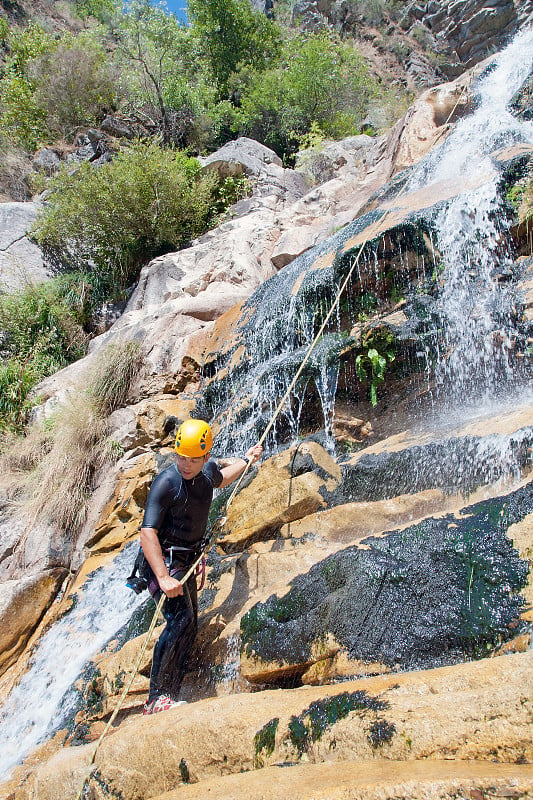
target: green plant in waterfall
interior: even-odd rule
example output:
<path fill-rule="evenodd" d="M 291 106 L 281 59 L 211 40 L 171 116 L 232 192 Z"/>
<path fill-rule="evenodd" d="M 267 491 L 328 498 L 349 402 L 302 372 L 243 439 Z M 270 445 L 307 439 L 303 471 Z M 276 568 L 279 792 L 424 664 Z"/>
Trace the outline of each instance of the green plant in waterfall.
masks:
<path fill-rule="evenodd" d="M 356 372 L 358 379 L 363 383 L 370 382 L 370 399 L 373 406 L 377 405 L 377 387 L 383 382 L 388 365 L 395 360 L 395 355 L 392 348 L 393 342 L 392 334 L 388 334 L 378 342 L 372 335 L 366 337 L 365 344 L 365 349 L 357 355 L 355 362 Z"/>

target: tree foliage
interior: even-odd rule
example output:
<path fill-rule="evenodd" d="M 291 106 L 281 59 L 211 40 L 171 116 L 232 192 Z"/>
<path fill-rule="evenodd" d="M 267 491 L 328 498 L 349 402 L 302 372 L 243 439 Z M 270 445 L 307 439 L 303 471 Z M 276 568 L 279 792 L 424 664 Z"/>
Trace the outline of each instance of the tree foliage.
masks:
<path fill-rule="evenodd" d="M 44 111 L 47 130 L 53 134 L 65 137 L 74 132 L 78 127 L 91 125 L 102 120 L 107 110 L 115 105 L 117 92 L 116 79 L 112 67 L 101 46 L 95 42 L 94 37 L 65 37 L 55 50 L 47 53 L 34 60 L 30 66 L 29 75 L 35 87 L 35 100 L 39 108 Z"/>
<path fill-rule="evenodd" d="M 77 126 L 94 124 L 101 120 L 103 110 L 115 103 L 117 86 L 111 63 L 98 40 L 98 32 L 84 32 L 76 36 L 66 33 L 57 39 L 33 23 L 24 30 L 11 29 L 6 37 L 7 58 L 3 74 L 0 80 L 0 120 L 4 137 L 33 151 L 39 146 L 52 141 L 56 136 L 66 136 Z"/>
<path fill-rule="evenodd" d="M 133 0 L 113 28 L 113 36 L 117 46 L 117 58 L 127 85 L 127 92 L 133 104 L 140 104 L 155 124 L 160 126 L 165 143 L 170 143 L 171 121 L 170 117 L 169 88 L 177 83 L 183 85 L 192 69 L 192 54 L 189 47 L 190 36 L 187 29 L 172 15 L 167 14 L 162 7 L 154 7 L 145 0 Z"/>
<path fill-rule="evenodd" d="M 179 151 L 163 150 L 155 144 L 148 146 L 137 143 L 97 170 L 85 162 L 73 176 L 64 170 L 51 184 L 51 195 L 46 209 L 36 223 L 34 235 L 55 268 L 90 271 L 104 292 L 115 294 L 122 292 L 137 278 L 141 266 L 154 256 L 179 248 L 204 231 L 212 216 L 216 195 L 217 181 L 213 177 L 201 175 L 199 162 Z"/>
<path fill-rule="evenodd" d="M 315 129 L 332 138 L 341 138 L 358 132 L 370 100 L 379 89 L 372 78 L 359 51 L 350 43 L 346 43 L 328 32 L 315 35 L 300 35 L 286 42 L 284 57 L 280 66 L 255 76 L 243 93 L 238 114 L 241 132 L 255 138 L 288 157 L 297 150 L 301 137 Z"/>
<path fill-rule="evenodd" d="M 54 50 L 56 45 L 53 37 L 38 25 L 31 23 L 24 31 L 13 27 L 4 33 L 5 64 L 0 81 L 0 123 L 4 137 L 9 137 L 31 150 L 35 149 L 41 140 L 47 136 L 45 117 L 45 110 L 40 107 L 35 97 L 35 85 L 29 76 L 28 69 L 32 60 Z"/>
<path fill-rule="evenodd" d="M 244 67 L 250 66 L 260 73 L 278 60 L 281 50 L 281 32 L 275 23 L 255 9 L 249 0 L 189 0 L 188 13 L 192 23 L 192 31 L 198 42 L 200 51 L 204 57 L 208 67 L 216 82 L 221 98 L 228 97 L 230 77 Z"/>

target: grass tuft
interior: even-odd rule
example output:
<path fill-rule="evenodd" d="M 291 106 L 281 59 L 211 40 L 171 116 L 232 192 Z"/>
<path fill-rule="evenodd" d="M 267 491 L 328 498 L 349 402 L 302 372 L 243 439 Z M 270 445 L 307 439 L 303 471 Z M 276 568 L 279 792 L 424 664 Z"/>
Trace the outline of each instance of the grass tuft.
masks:
<path fill-rule="evenodd" d="M 44 425 L 37 423 L 30 428 L 27 436 L 14 439 L 3 455 L 3 465 L 12 470 L 29 470 L 26 497 L 22 504 L 22 510 L 33 521 L 44 518 L 71 533 L 78 531 L 83 523 L 95 476 L 102 467 L 113 460 L 114 456 L 108 437 L 108 416 L 114 410 L 124 404 L 142 365 L 142 353 L 138 344 L 129 342 L 123 345 L 110 345 L 88 376 L 86 389 L 71 397 Z"/>

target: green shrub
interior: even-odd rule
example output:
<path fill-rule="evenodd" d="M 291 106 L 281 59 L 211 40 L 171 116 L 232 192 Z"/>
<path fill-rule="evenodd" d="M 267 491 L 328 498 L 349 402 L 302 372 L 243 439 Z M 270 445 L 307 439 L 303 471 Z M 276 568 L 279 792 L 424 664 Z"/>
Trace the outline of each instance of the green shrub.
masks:
<path fill-rule="evenodd" d="M 21 430 L 25 422 L 30 406 L 28 395 L 35 382 L 31 370 L 21 363 L 12 358 L 0 364 L 0 431 L 14 431 Z"/>
<path fill-rule="evenodd" d="M 117 0 L 73 0 L 74 9 L 81 19 L 85 19 L 91 16 L 100 21 L 105 22 L 116 13 L 121 10 L 122 2 L 117 2 Z"/>
<path fill-rule="evenodd" d="M 141 266 L 157 255 L 180 248 L 207 228 L 213 213 L 213 197 L 219 182 L 214 176 L 203 175 L 198 161 L 181 152 L 164 150 L 153 144 L 146 146 L 138 142 L 98 169 L 85 162 L 73 176 L 64 171 L 51 182 L 51 195 L 43 214 L 36 220 L 34 236 L 43 249 L 49 263 L 58 270 L 74 268 L 91 272 L 101 291 L 118 298 L 137 278 Z"/>
<path fill-rule="evenodd" d="M 243 93 L 240 112 L 241 131 L 271 147 L 281 154 L 291 156 L 298 148 L 298 142 L 317 125 L 324 136 L 338 138 L 357 133 L 371 98 L 376 95 L 377 85 L 369 73 L 363 58 L 358 50 L 329 33 L 310 36 L 300 35 L 286 43 L 286 52 L 282 67 L 259 74 Z"/>
<path fill-rule="evenodd" d="M 110 64 L 97 38 L 102 31 L 84 32 L 75 36 L 67 32 L 56 39 L 34 24 L 22 31 L 14 28 L 10 29 L 6 38 L 6 62 L 0 82 L 0 118 L 4 137 L 32 151 L 42 144 L 52 141 L 55 135 L 66 136 L 74 132 L 77 126 L 92 124 L 102 118 L 103 108 L 113 106 L 117 94 L 116 79 Z"/>
<path fill-rule="evenodd" d="M 31 390 L 36 383 L 84 355 L 89 337 L 83 328 L 88 321 L 90 310 L 89 290 L 87 284 L 76 276 L 48 281 L 43 284 L 32 286 L 11 295 L 0 295 L 0 344 L 2 359 L 0 370 L 0 430 L 18 430 L 23 426 L 30 406 L 28 398 Z"/>
<path fill-rule="evenodd" d="M 51 53 L 44 54 L 30 64 L 29 74 L 35 89 L 34 100 L 44 115 L 47 130 L 49 134 L 67 137 L 73 133 L 77 127 L 91 125 L 102 120 L 105 115 L 104 109 L 112 108 L 116 101 L 116 78 L 102 48 L 94 42 L 79 36 L 74 39 L 64 37 L 64 41 Z"/>
<path fill-rule="evenodd" d="M 56 45 L 54 38 L 39 26 L 32 23 L 23 30 L 12 27 L 4 36 L 6 54 L 5 62 L 0 80 L 0 123 L 4 137 L 31 150 L 36 149 L 40 142 L 46 140 L 47 136 L 45 120 L 45 111 L 39 105 L 35 96 L 35 85 L 28 73 L 28 68 L 32 60 L 54 50 Z"/>

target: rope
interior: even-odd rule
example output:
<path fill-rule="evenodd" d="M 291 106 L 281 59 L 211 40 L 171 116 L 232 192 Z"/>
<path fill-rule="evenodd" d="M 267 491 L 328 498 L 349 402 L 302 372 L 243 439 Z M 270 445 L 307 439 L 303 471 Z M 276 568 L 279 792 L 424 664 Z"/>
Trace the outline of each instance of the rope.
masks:
<path fill-rule="evenodd" d="M 307 363 L 324 332 L 347 287 L 358 264 L 365 245 L 373 238 L 373 231 L 389 216 L 390 212 L 387 208 L 381 216 L 369 226 L 366 238 L 361 244 L 348 272 L 339 289 L 334 300 L 317 333 L 307 350 L 299 367 L 274 412 L 258 442 L 261 446 L 273 427 L 276 420 L 290 396 Z M 118 714 L 135 678 L 152 633 L 162 610 L 166 595 L 163 593 L 158 603 L 145 639 L 129 680 L 125 685 L 116 707 L 98 740 L 90 761 L 88 772 L 76 800 L 82 800 L 84 789 L 94 770 L 95 758 L 102 743 Z M 201 562 L 216 536 L 212 532 L 200 555 L 183 577 L 180 583 L 185 583 Z M 245 476 L 252 465 L 247 461 L 243 472 L 237 481 L 225 505 L 227 510 L 233 501 Z M 453 115 L 462 98 L 466 93 L 469 87 L 463 86 L 455 104 L 444 125 L 446 126 Z M 396 199 L 400 198 L 405 191 L 405 183 Z M 440 134 L 435 143 L 441 138 Z"/>

